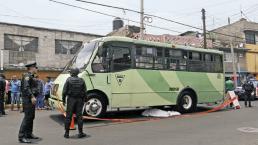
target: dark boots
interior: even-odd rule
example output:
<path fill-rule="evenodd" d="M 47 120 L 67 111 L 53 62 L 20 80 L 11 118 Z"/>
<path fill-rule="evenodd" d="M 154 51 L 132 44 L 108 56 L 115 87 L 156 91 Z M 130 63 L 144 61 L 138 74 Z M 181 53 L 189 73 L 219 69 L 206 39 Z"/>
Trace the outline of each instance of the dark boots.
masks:
<path fill-rule="evenodd" d="M 79 131 L 78 138 L 83 138 L 87 136 L 86 134 L 81 131 Z M 69 131 L 65 131 L 64 138 L 68 139 L 69 137 Z"/>
<path fill-rule="evenodd" d="M 78 138 L 83 138 L 87 136 L 85 133 L 81 132 L 78 134 Z"/>
<path fill-rule="evenodd" d="M 69 130 L 66 130 L 64 136 L 64 138 L 69 138 Z"/>
<path fill-rule="evenodd" d="M 83 130 L 81 125 L 79 128 L 79 131 L 78 138 L 82 138 L 87 136 L 84 132 L 83 134 Z"/>

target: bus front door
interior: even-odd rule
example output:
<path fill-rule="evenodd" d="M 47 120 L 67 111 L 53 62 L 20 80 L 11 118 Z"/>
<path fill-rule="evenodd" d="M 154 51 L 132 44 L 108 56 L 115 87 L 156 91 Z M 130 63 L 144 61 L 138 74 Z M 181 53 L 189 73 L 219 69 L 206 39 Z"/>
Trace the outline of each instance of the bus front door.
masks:
<path fill-rule="evenodd" d="M 121 46 L 113 46 L 112 48 L 113 52 L 111 66 L 112 70 L 110 76 L 111 74 L 111 81 L 112 103 L 112 107 L 130 107 L 131 105 L 131 80 L 131 56 L 131 50 L 129 47 Z"/>

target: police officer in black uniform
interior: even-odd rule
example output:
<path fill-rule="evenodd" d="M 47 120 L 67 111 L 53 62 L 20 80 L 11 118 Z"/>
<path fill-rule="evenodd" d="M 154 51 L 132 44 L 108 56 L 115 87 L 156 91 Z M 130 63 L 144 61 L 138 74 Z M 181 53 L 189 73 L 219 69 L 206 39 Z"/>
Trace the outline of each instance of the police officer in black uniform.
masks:
<path fill-rule="evenodd" d="M 2 74 L 0 74 L 0 111 L 1 115 L 6 115 L 4 108 L 4 98 L 6 85 L 5 76 Z"/>
<path fill-rule="evenodd" d="M 25 114 L 21 125 L 20 128 L 18 138 L 19 142 L 24 143 L 30 143 L 32 142 L 28 139 L 38 139 L 38 137 L 34 136 L 33 133 L 33 121 L 35 117 L 35 111 L 36 97 L 39 91 L 39 90 L 36 79 L 35 79 L 34 75 L 36 75 L 37 71 L 37 65 L 36 62 L 32 63 L 25 65 L 25 67 L 27 67 L 28 72 L 24 74 L 23 75 L 21 83 L 21 88 L 23 104 L 24 114 Z"/>
<path fill-rule="evenodd" d="M 66 98 L 67 100 L 66 118 L 65 121 L 65 132 L 64 136 L 65 138 L 69 138 L 69 129 L 71 121 L 74 112 L 76 114 L 78 125 L 79 135 L 78 133 L 78 138 L 82 138 L 87 136 L 85 135 L 87 134 L 83 133 L 83 126 L 82 111 L 84 102 L 86 98 L 86 85 L 83 79 L 78 77 L 79 71 L 79 69 L 78 68 L 74 68 L 70 70 L 70 73 L 71 77 L 69 77 L 66 81 L 64 85 L 62 97 L 62 100 L 65 106 L 66 102 Z"/>
<path fill-rule="evenodd" d="M 252 81 L 251 83 L 250 78 L 247 78 L 247 80 L 243 85 L 242 87 L 245 91 L 245 107 L 247 107 L 247 100 L 248 102 L 249 107 L 253 107 L 251 106 L 252 94 L 253 90 L 254 92 L 254 87 Z"/>

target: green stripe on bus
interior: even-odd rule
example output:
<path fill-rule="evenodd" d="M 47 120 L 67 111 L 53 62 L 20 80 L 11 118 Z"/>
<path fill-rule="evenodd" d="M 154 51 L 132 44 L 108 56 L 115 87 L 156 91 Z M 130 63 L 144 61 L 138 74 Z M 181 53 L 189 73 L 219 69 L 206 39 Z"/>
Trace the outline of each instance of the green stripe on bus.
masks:
<path fill-rule="evenodd" d="M 163 98 L 170 102 L 175 102 L 176 98 L 174 97 L 172 97 L 172 92 L 170 91 L 169 90 L 170 87 L 166 80 L 163 77 L 160 72 L 161 71 L 151 70 L 144 70 L 140 69 L 136 71 L 141 75 L 145 82 L 153 91 L 154 92 Z M 168 92 L 166 93 L 160 93 L 162 92 Z"/>
<path fill-rule="evenodd" d="M 209 76 L 208 78 L 207 73 L 195 72 L 177 72 L 177 76 L 178 76 L 180 81 L 182 82 L 185 87 L 187 86 L 194 89 L 199 96 L 198 97 L 198 102 L 210 102 L 210 100 L 215 101 L 216 101 L 222 98 L 223 97 L 220 92 L 216 89 L 210 81 Z M 213 81 L 217 81 L 219 80 L 215 80 Z"/>

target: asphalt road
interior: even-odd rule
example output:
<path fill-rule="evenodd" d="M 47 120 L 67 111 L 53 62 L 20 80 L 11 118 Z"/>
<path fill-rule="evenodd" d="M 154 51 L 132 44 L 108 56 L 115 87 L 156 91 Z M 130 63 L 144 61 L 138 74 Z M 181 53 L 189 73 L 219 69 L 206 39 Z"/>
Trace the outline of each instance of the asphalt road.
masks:
<path fill-rule="evenodd" d="M 34 144 L 51 145 L 100 145 L 258 145 L 258 100 L 253 103 L 255 107 L 249 108 L 243 108 L 239 110 L 235 110 L 227 109 L 205 115 L 197 116 L 191 116 L 183 118 L 173 118 L 151 121 L 128 123 L 121 124 L 104 121 L 85 121 L 84 130 L 91 136 L 83 139 L 76 139 L 77 130 L 73 131 L 70 133 L 72 137 L 69 139 L 64 139 L 63 136 L 64 131 L 63 126 L 63 118 L 58 111 L 37 111 L 34 128 L 34 134 L 41 137 L 41 140 L 34 140 Z M 12 112 L 8 110 L 9 115 L 0 118 L 0 145 L 13 145 L 20 144 L 17 139 L 17 136 L 19 128 L 23 115 L 16 111 Z M 118 118 L 139 118 L 141 111 L 131 111 L 129 112 L 125 112 L 110 114 L 109 117 Z M 248 131 L 254 131 L 252 132 L 242 132 L 247 130 L 242 127 L 250 127 Z"/>

